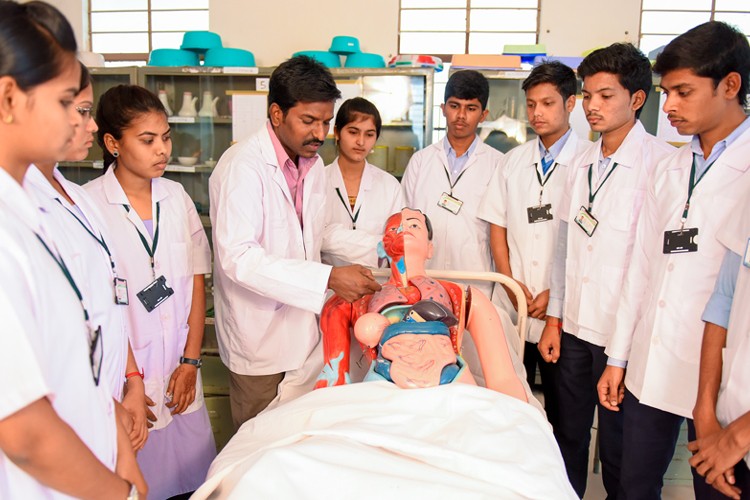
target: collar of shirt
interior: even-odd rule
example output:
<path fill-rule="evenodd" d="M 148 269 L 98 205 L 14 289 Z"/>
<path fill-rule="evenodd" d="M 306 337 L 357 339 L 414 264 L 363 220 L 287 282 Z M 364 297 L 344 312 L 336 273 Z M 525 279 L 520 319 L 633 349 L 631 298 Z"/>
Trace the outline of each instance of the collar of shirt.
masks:
<path fill-rule="evenodd" d="M 476 135 L 472 143 L 465 153 L 457 157 L 455 151 L 451 145 L 447 137 L 445 137 L 443 142 L 444 148 L 448 161 L 448 165 L 452 180 L 456 178 L 464 169 L 469 159 L 478 146 L 480 136 Z"/>
<path fill-rule="evenodd" d="M 600 148 L 597 173 L 600 179 L 609 166 L 611 162 L 612 157 L 603 157 L 603 153 Z"/>
<path fill-rule="evenodd" d="M 559 139 L 547 150 L 541 140 L 542 139 L 538 140 L 538 145 L 540 154 L 540 158 L 546 158 L 549 156 L 553 160 L 557 158 L 564 147 L 566 143 L 572 132 L 572 128 L 569 128 L 567 132 Z"/>
<path fill-rule="evenodd" d="M 699 178 L 705 172 L 706 168 L 716 161 L 723 152 L 741 135 L 750 128 L 750 117 L 748 117 L 725 138 L 715 144 L 708 158 L 704 158 L 703 152 L 701 148 L 699 135 L 694 135 L 691 142 L 691 147 L 696 163 L 696 178 Z"/>
<path fill-rule="evenodd" d="M 311 158 L 298 157 L 299 165 L 295 165 L 280 142 L 269 120 L 267 126 L 270 137 L 279 166 L 282 171 L 288 186 L 300 224 L 302 224 L 303 193 L 304 179 L 317 160 L 317 155 Z"/>

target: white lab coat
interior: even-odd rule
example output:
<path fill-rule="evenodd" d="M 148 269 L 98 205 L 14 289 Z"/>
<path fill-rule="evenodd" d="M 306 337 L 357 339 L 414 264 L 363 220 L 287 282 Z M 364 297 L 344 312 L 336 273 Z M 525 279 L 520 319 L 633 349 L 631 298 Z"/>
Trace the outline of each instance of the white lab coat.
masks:
<path fill-rule="evenodd" d="M 217 334 L 221 358 L 233 373 L 245 375 L 267 375 L 300 369 L 320 339 L 316 315 L 324 303 L 331 267 L 320 263 L 320 251 L 325 220 L 325 204 L 326 182 L 322 161 L 318 160 L 305 177 L 303 197 L 303 228 L 301 228 L 284 174 L 279 165 L 266 123 L 255 135 L 232 146 L 223 154 L 209 180 L 215 263 L 214 281 Z"/>
<path fill-rule="evenodd" d="M 187 320 L 191 309 L 194 275 L 210 273 L 210 250 L 206 236 L 193 202 L 179 183 L 162 178 L 152 179 L 152 215 L 156 219 L 156 203 L 160 206 L 159 220 L 153 220 L 154 232 L 158 224 L 159 236 L 154 260 L 156 277 L 163 275 L 175 293 L 150 313 L 135 295 L 154 280 L 149 256 L 140 239 L 138 231 L 152 244 L 152 240 L 142 221 L 134 209 L 126 210 L 125 206 L 130 207 L 130 202 L 114 174 L 117 165 L 113 164 L 104 175 L 90 182 L 84 186 L 98 207 L 112 238 L 111 245 L 118 254 L 118 271 L 128 282 L 129 305 L 124 307 L 130 341 L 138 366 L 145 372 L 145 392 L 157 405 L 151 409 L 158 418 L 151 430 L 163 429 L 172 421 L 171 410 L 165 406 L 165 396 L 170 378 L 183 355 L 188 332 Z M 203 394 L 200 373 L 197 378 L 195 400 L 183 413 L 188 414 L 203 407 Z"/>
<path fill-rule="evenodd" d="M 664 231 L 678 229 L 686 200 L 692 160 L 690 144 L 682 147 L 658 165 L 639 224 L 633 260 L 629 270 L 617 316 L 616 330 L 605 352 L 610 356 L 629 361 L 624 384 L 642 403 L 678 415 L 691 418 L 697 394 L 700 354 L 704 326 L 701 316 L 714 287 L 724 252 L 722 245 L 716 239 L 716 232 L 733 217 L 731 208 L 750 193 L 750 176 L 748 158 L 750 154 L 750 132 L 745 132 L 720 156 L 693 192 L 686 228 L 699 228 L 697 253 L 667 254 L 662 252 Z"/>
<path fill-rule="evenodd" d="M 0 339 L 5 355 L 0 366 L 0 421 L 44 397 L 48 399 L 58 416 L 67 423 L 94 455 L 111 471 L 115 468 L 117 451 L 115 415 L 111 389 L 104 378 L 95 386 L 89 356 L 89 340 L 81 305 L 61 270 L 33 233 L 39 234 L 55 252 L 55 245 L 47 228 L 52 224 L 49 205 L 32 199 L 5 170 L 0 169 L 0 302 Z M 41 484 L 19 468 L 0 451 L 0 498 L 71 498 Z"/>
<path fill-rule="evenodd" d="M 24 181 L 25 188 L 36 196 L 50 201 L 51 215 L 55 225 L 49 228 L 51 233 L 85 299 L 92 325 L 102 327 L 103 351 L 102 376 L 106 378 L 116 400 L 122 399 L 127 359 L 128 340 L 123 313 L 124 306 L 115 304 L 113 286 L 115 277 L 109 257 L 104 249 L 70 212 L 80 216 L 65 198 L 56 191 L 36 166 L 30 166 Z M 54 176 L 84 215 L 82 220 L 97 237 L 103 238 L 113 256 L 116 265 L 117 260 L 111 247 L 112 239 L 99 215 L 99 210 L 82 187 L 69 181 L 55 167 Z"/>
<path fill-rule="evenodd" d="M 541 204 L 550 204 L 554 220 L 531 224 L 528 221 L 527 208 L 540 205 L 540 186 L 536 172 L 542 175 L 538 138 L 516 147 L 505 155 L 501 167 L 497 169 L 484 195 L 479 208 L 478 217 L 488 222 L 507 229 L 507 239 L 510 256 L 510 267 L 514 278 L 524 283 L 534 297 L 550 287 L 550 278 L 554 252 L 559 226 L 559 213 L 565 189 L 569 186 L 569 177 L 576 158 L 583 150 L 591 145 L 590 141 L 579 139 L 572 130 L 570 135 L 555 161 L 556 166 L 544 187 Z M 539 341 L 545 322 L 529 317 L 529 326 L 526 340 L 535 343 Z"/>
<path fill-rule="evenodd" d="M 359 264 L 371 267 L 378 267 L 377 245 L 382 240 L 385 223 L 388 217 L 404 208 L 403 196 L 400 184 L 392 175 L 377 167 L 366 162 L 354 208 L 350 207 L 344 182 L 338 163 L 338 158 L 325 168 L 327 182 L 326 203 L 326 223 L 321 251 L 323 262 L 336 266 L 342 266 L 350 264 Z M 357 213 L 356 230 L 353 230 L 353 219 Z M 338 194 L 344 199 L 343 203 Z"/>
<path fill-rule="evenodd" d="M 630 263 L 638 216 L 642 207 L 649 177 L 657 163 L 675 149 L 646 132 L 638 120 L 611 159 L 610 165 L 600 180 L 597 170 L 602 144 L 601 138 L 590 146 L 578 157 L 577 166 L 571 174 L 570 197 L 563 202 L 568 207 L 560 217 L 568 226 L 563 327 L 565 331 L 595 345 L 604 347 L 614 330 L 615 316 L 626 270 Z M 574 221 L 582 206 L 588 206 L 588 169 L 593 164 L 592 188 L 594 192 L 615 163 L 619 164 L 596 196 L 591 213 L 599 220 L 593 236 L 589 237 Z"/>
<path fill-rule="evenodd" d="M 434 252 L 426 267 L 430 269 L 489 272 L 494 269 L 489 243 L 489 223 L 477 217 L 480 202 L 489 182 L 502 160 L 503 154 L 480 141 L 464 167 L 463 174 L 453 189 L 453 196 L 464 202 L 457 215 L 437 205 L 442 193 L 450 193 L 449 169 L 443 141 L 439 141 L 413 155 L 405 171 L 402 181 L 406 205 L 411 208 L 418 209 L 427 214 L 432 223 Z M 492 285 L 485 282 L 468 282 L 472 286 L 484 292 L 487 297 L 492 297 Z"/>
<path fill-rule="evenodd" d="M 746 305 L 750 303 L 750 267 L 741 264 L 735 288 L 727 333 L 727 339 L 723 362 L 722 379 L 716 409 L 717 417 L 723 428 L 749 411 L 750 411 L 750 392 L 747 387 L 750 382 L 750 321 L 750 311 Z M 727 220 L 727 224 L 719 231 L 717 239 L 730 250 L 744 258 L 750 244 L 750 197 L 746 197 L 734 211 L 735 216 Z M 750 465 L 750 452 L 744 458 L 745 462 Z"/>

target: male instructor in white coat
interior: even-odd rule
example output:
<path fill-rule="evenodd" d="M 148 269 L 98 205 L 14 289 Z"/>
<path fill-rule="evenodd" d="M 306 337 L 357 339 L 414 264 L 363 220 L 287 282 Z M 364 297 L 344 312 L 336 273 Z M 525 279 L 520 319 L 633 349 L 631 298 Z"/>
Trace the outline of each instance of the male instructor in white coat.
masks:
<path fill-rule="evenodd" d="M 233 422 L 236 428 L 263 410 L 279 395 L 278 403 L 300 395 L 312 386 L 322 366 L 322 353 L 318 351 L 319 333 L 316 315 L 322 307 L 329 288 L 345 299 L 352 301 L 381 289 L 370 272 L 362 266 L 331 267 L 320 263 L 320 246 L 323 233 L 326 184 L 322 161 L 316 153 L 326 138 L 333 115 L 334 103 L 341 96 L 330 71 L 308 57 L 295 57 L 277 66 L 270 78 L 268 100 L 268 122 L 253 136 L 234 145 L 222 155 L 209 181 L 215 262 L 214 279 L 217 335 L 222 360 L 230 369 L 230 399 Z"/>

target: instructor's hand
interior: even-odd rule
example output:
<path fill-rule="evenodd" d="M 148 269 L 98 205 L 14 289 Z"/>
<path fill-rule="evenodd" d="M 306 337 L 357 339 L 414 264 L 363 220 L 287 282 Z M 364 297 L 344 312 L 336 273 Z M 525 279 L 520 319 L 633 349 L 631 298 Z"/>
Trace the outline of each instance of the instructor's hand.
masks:
<path fill-rule="evenodd" d="M 353 302 L 364 296 L 381 290 L 381 286 L 374 278 L 370 270 L 360 265 L 350 265 L 348 266 L 334 267 L 331 272 L 328 283 L 328 287 L 332 290 L 340 297 L 348 302 Z"/>

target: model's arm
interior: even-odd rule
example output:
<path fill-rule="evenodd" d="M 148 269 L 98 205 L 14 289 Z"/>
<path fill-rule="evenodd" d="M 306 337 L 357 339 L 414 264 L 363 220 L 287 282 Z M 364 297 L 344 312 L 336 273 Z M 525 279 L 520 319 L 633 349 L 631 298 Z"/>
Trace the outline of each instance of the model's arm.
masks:
<path fill-rule="evenodd" d="M 83 443 L 69 426 L 60 419 L 46 398 L 41 398 L 0 421 L 0 449 L 17 466 L 42 484 L 73 497 L 88 499 L 113 498 L 126 498 L 129 492 L 129 486 L 127 482 L 105 467 Z"/>

